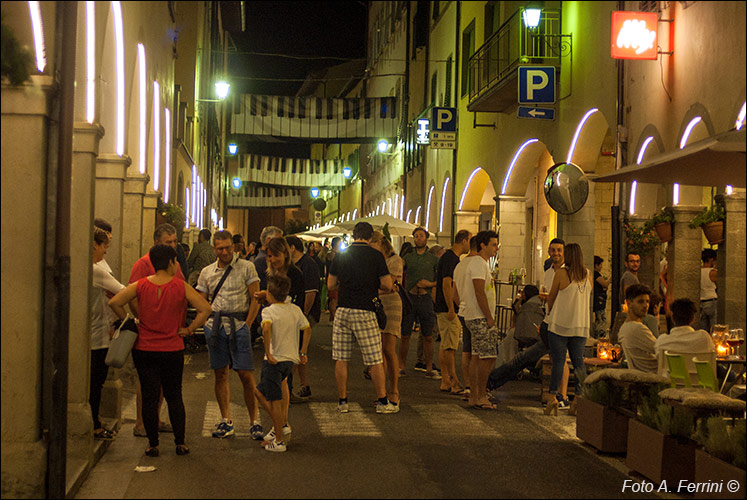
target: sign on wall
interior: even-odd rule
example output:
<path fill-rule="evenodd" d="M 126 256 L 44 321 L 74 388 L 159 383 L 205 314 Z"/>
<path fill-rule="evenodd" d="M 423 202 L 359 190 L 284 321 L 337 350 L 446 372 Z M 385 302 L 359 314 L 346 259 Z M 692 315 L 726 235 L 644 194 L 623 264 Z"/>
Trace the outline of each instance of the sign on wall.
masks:
<path fill-rule="evenodd" d="M 549 104 L 555 102 L 555 66 L 519 66 L 518 71 L 518 90 L 519 104 Z"/>
<path fill-rule="evenodd" d="M 618 59 L 655 60 L 658 56 L 658 13 L 615 11 L 612 14 L 611 41 L 611 57 Z"/>

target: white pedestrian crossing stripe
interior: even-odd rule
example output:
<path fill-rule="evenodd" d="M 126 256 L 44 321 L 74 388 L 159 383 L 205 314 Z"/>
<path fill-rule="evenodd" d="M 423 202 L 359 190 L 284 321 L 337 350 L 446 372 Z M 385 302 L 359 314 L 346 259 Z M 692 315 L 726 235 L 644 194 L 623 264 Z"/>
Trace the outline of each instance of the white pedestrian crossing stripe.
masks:
<path fill-rule="evenodd" d="M 356 403 L 349 403 L 349 412 L 343 415 L 337 411 L 337 403 L 321 402 L 310 402 L 309 407 L 314 416 L 321 434 L 326 437 L 352 436 L 379 437 L 382 435 L 380 431 L 376 426 L 367 412 L 364 411 L 360 404 Z M 392 418 L 381 415 L 384 418 Z M 372 408 L 372 415 L 375 410 Z"/>
<path fill-rule="evenodd" d="M 457 434 L 463 436 L 498 437 L 499 433 L 494 429 L 488 425 L 471 411 L 457 404 L 428 403 L 430 404 L 418 404 L 410 406 L 428 422 L 429 429 L 429 433 L 434 434 L 455 435 L 455 425 L 458 429 Z"/>
<path fill-rule="evenodd" d="M 230 412 L 234 427 L 236 437 L 247 437 L 251 438 L 249 431 L 251 424 L 246 406 L 233 403 L 230 403 Z M 203 422 L 202 437 L 212 437 L 212 432 L 215 430 L 216 426 L 222 419 L 218 403 L 214 401 L 208 401 L 206 405 L 205 414 Z"/>

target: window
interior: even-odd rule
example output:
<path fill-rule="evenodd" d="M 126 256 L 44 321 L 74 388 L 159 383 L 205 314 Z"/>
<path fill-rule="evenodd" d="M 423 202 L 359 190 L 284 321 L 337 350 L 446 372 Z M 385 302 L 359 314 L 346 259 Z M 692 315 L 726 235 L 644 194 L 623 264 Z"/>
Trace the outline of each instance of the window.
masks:
<path fill-rule="evenodd" d="M 453 59 L 451 55 L 447 59 L 446 65 L 446 69 L 444 102 L 443 105 L 447 107 L 451 107 L 452 81 L 452 71 Z"/>
<path fill-rule="evenodd" d="M 484 39 L 487 40 L 492 34 L 496 32 L 500 24 L 500 9 L 497 1 L 488 1 L 485 6 L 485 14 L 484 19 L 485 23 L 484 28 Z"/>
<path fill-rule="evenodd" d="M 474 19 L 463 32 L 462 39 L 462 61 L 461 80 L 462 84 L 461 91 L 461 96 L 464 97 L 469 91 L 470 84 L 469 65 L 469 59 L 474 54 L 475 48 L 475 22 Z"/>

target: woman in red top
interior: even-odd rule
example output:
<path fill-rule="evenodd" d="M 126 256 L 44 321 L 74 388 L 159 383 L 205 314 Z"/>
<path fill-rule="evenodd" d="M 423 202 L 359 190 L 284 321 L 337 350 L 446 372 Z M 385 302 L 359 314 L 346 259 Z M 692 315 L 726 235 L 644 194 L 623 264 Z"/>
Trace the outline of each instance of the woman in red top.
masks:
<path fill-rule="evenodd" d="M 161 389 L 168 404 L 169 415 L 173 428 L 177 455 L 186 455 L 190 451 L 185 445 L 185 412 L 182 397 L 182 377 L 184 361 L 184 345 L 182 337 L 194 334 L 195 330 L 205 323 L 212 311 L 208 302 L 188 284 L 174 276 L 178 267 L 176 251 L 169 245 L 154 245 L 148 254 L 155 270 L 154 274 L 129 285 L 110 300 L 109 304 L 121 319 L 126 316 L 123 306 L 137 296 L 139 307 L 139 334 L 132 351 L 132 356 L 141 384 L 143 399 L 143 419 L 150 446 L 145 451 L 147 456 L 155 457 L 159 455 L 158 424 L 158 401 Z M 197 315 L 189 327 L 182 327 L 188 301 L 197 311 Z"/>

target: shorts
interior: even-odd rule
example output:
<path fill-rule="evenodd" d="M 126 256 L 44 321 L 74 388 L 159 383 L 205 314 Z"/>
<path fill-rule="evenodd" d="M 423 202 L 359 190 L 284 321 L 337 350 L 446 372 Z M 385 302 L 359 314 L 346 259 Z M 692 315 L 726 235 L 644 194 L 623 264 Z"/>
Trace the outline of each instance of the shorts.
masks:
<path fill-rule="evenodd" d="M 213 332 L 207 325 L 203 326 L 208 349 L 211 369 L 216 370 L 221 369 L 227 366 L 234 370 L 254 370 L 254 364 L 250 333 L 247 325 L 245 324 L 232 335 L 226 335 L 225 328 L 222 324 L 217 333 Z"/>
<path fill-rule="evenodd" d="M 263 394 L 268 401 L 275 401 L 282 400 L 282 382 L 288 377 L 292 370 L 293 362 L 289 361 L 281 361 L 274 365 L 270 363 L 265 359 L 262 364 L 261 379 L 257 386 L 257 390 Z"/>
<path fill-rule="evenodd" d="M 499 333 L 495 324 L 491 329 L 487 325 L 487 321 L 484 317 L 472 320 L 466 320 L 466 323 L 472 335 L 472 355 L 475 355 L 482 359 L 496 358 L 498 353 Z"/>
<path fill-rule="evenodd" d="M 433 330 L 436 323 L 436 315 L 434 311 L 434 304 L 430 294 L 417 295 L 409 294 L 412 304 L 412 308 L 411 313 L 403 317 L 401 336 L 404 337 L 411 336 L 414 322 L 418 321 L 420 325 L 420 335 L 427 337 L 433 335 Z"/>
<path fill-rule="evenodd" d="M 456 317 L 452 320 L 448 320 L 448 313 L 437 313 L 438 328 L 441 336 L 440 350 L 457 350 L 459 343 L 459 336 L 462 330 L 460 321 Z"/>
<path fill-rule="evenodd" d="M 471 355 L 472 346 L 471 337 L 471 333 L 469 329 L 466 324 L 465 319 L 461 316 L 457 316 L 462 326 L 462 339 L 463 347 L 462 352 L 467 353 Z"/>
<path fill-rule="evenodd" d="M 348 308 L 337 308 L 335 315 L 332 337 L 332 356 L 334 360 L 345 361 L 350 361 L 354 344 L 356 339 L 361 350 L 364 365 L 372 366 L 383 363 L 381 334 L 374 311 Z"/>

